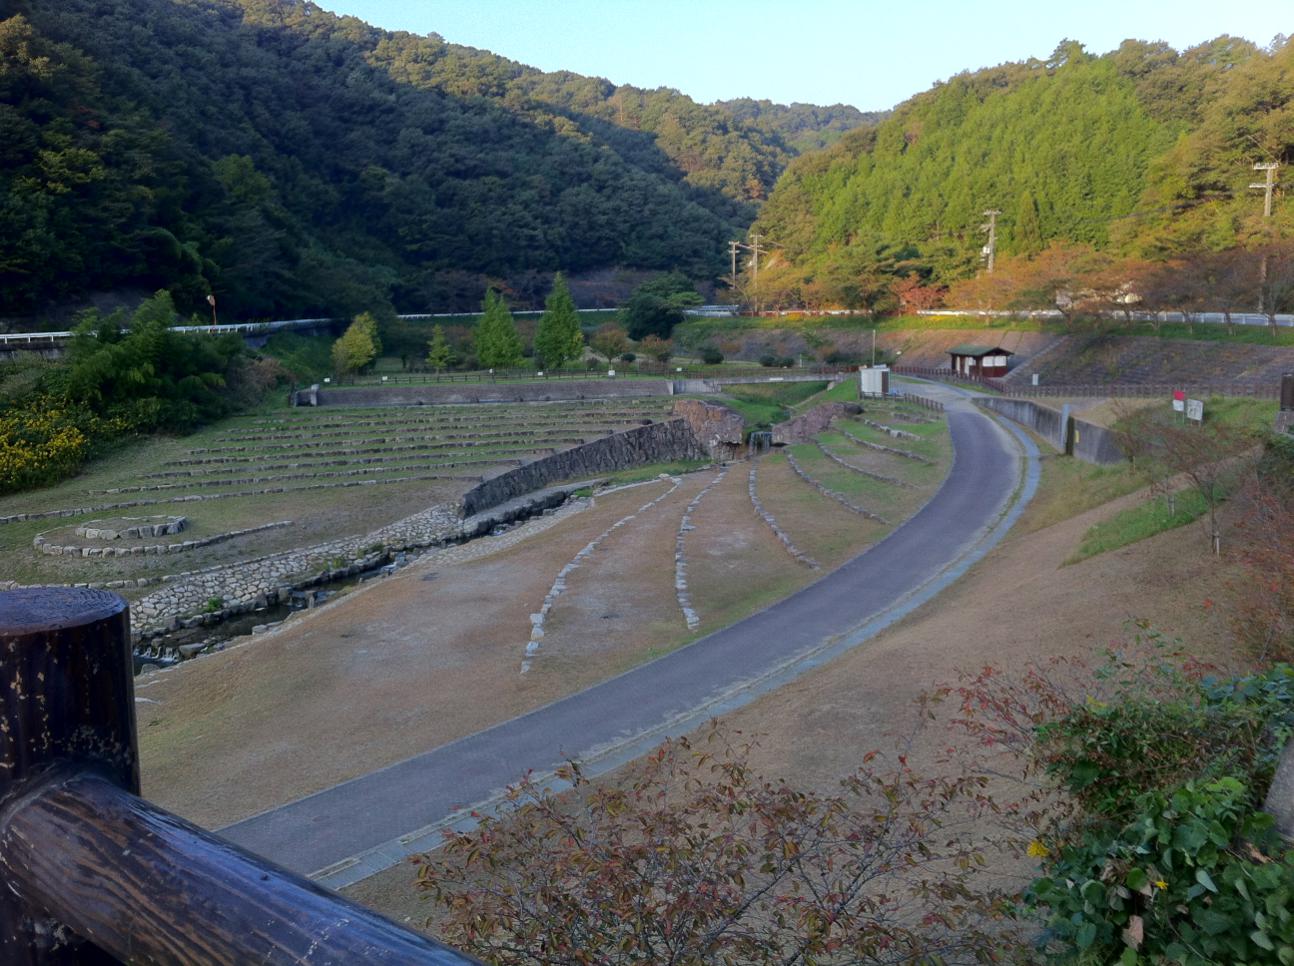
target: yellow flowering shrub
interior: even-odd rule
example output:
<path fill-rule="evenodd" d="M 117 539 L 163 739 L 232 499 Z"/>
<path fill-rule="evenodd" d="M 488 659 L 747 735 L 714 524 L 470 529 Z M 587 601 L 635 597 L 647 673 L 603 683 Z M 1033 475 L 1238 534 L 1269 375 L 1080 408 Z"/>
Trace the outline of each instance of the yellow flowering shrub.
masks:
<path fill-rule="evenodd" d="M 37 399 L 22 408 L 0 413 L 0 493 L 11 492 L 54 482 L 74 472 L 89 453 L 92 432 L 97 421 L 49 399 Z"/>

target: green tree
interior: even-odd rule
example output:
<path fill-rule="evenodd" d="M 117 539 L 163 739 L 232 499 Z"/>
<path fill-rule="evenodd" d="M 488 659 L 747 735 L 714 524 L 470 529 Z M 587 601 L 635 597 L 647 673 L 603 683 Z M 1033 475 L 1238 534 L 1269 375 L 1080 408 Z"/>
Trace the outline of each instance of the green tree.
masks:
<path fill-rule="evenodd" d="M 648 335 L 655 335 L 663 339 L 668 339 L 675 325 L 684 320 L 684 308 L 700 304 L 701 298 L 691 281 L 680 272 L 672 272 L 649 280 L 641 284 L 631 295 L 625 306 L 624 317 L 630 338 L 638 340 Z"/>
<path fill-rule="evenodd" d="M 555 274 L 552 288 L 545 302 L 545 310 L 539 322 L 535 338 L 535 351 L 547 368 L 557 369 L 569 361 L 578 360 L 582 354 L 584 345 L 577 312 L 567 284 L 561 272 Z"/>
<path fill-rule="evenodd" d="M 484 314 L 476 330 L 476 346 L 479 362 L 482 367 L 493 369 L 515 368 L 521 365 L 523 358 L 522 341 L 505 300 L 495 289 L 489 288 L 486 292 L 484 304 Z"/>
<path fill-rule="evenodd" d="M 332 349 L 332 360 L 334 369 L 338 376 L 342 377 L 358 372 L 368 366 L 377 358 L 378 347 L 374 340 L 375 320 L 365 312 L 351 323 L 341 337 L 334 342 Z"/>
<path fill-rule="evenodd" d="M 427 363 L 437 372 L 441 372 L 449 366 L 452 356 L 452 352 L 446 338 L 443 326 L 437 323 L 433 329 L 433 334 L 431 339 L 428 343 Z"/>

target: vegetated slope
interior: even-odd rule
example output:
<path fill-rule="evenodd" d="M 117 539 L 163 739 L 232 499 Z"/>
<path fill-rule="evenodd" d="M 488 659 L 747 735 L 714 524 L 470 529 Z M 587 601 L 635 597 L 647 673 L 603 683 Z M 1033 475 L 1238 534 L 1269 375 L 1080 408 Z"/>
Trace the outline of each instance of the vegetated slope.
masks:
<path fill-rule="evenodd" d="M 1007 384 L 1026 387 L 1036 372 L 1046 386 L 1174 384 L 1184 387 L 1249 387 L 1269 396 L 1279 387 L 1281 375 L 1294 365 L 1294 348 L 1207 341 L 1084 334 L 1065 337 L 1064 342 L 1035 361 L 1024 359 L 1006 376 Z"/>
<path fill-rule="evenodd" d="M 889 115 L 888 111 L 863 112 L 852 106 L 841 104 L 822 106 L 796 102 L 789 105 L 776 104 L 766 99 L 739 98 L 715 102 L 714 106 L 768 134 L 777 136 L 799 153 L 822 148 L 837 141 L 847 132 L 866 125 L 874 125 Z"/>
<path fill-rule="evenodd" d="M 1253 160 L 1287 160 L 1294 146 L 1294 48 L 1283 44 L 1266 53 L 1241 39 L 1222 37 L 1179 54 L 1166 45 L 1128 41 L 1112 53 L 1096 58 L 1071 41 L 1062 43 L 1051 57 L 959 75 L 906 102 L 876 126 L 852 131 L 827 150 L 792 162 L 762 211 L 756 227 L 796 265 L 823 268 L 888 258 L 939 282 L 969 275 L 977 266 L 985 209 L 998 209 L 998 253 L 1004 255 L 1036 253 L 1054 240 L 1167 254 L 1194 244 L 1223 249 L 1240 241 L 1239 207 L 1255 208 L 1248 188 Z M 1187 227 L 1164 231 L 1181 220 Z"/>
<path fill-rule="evenodd" d="M 53 300 L 124 286 L 172 288 L 182 309 L 198 309 L 212 288 L 225 315 L 345 313 L 389 297 L 408 309 L 478 304 L 485 277 L 615 266 L 683 267 L 700 276 L 720 271 L 724 241 L 753 218 L 755 208 L 793 154 L 779 136 L 670 90 L 646 91 L 567 73 L 546 74 L 497 56 L 428 37 L 383 31 L 298 0 L 61 0 L 56 3 L 16 0 L 0 34 L 0 314 L 31 313 Z"/>

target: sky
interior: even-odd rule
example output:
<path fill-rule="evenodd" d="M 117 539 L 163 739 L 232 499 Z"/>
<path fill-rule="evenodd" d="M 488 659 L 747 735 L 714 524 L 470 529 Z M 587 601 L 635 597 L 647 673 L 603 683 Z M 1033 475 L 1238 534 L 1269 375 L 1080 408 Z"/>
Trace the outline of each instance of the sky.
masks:
<path fill-rule="evenodd" d="M 961 71 L 1050 54 L 1062 38 L 1076 39 L 1097 54 L 1113 49 L 1125 38 L 1163 40 L 1180 49 L 1228 32 L 1265 46 L 1278 32 L 1294 32 L 1286 0 L 1266 3 L 1211 0 L 1070 0 L 1064 4 L 1047 0 L 761 0 L 315 0 L 328 10 L 358 17 L 380 28 L 438 34 L 451 42 L 485 49 L 544 70 L 567 70 L 645 88 L 673 87 L 703 102 L 745 96 L 782 102 L 847 103 L 864 110 L 885 109 Z"/>

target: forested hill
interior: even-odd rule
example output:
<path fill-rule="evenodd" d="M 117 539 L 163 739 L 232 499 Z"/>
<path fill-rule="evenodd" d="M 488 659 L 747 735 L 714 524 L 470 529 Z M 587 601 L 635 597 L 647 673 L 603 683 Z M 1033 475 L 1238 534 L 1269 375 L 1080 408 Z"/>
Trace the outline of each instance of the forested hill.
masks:
<path fill-rule="evenodd" d="M 800 273 L 829 275 L 843 266 L 851 272 L 911 270 L 945 283 L 978 269 L 985 210 L 998 208 L 998 254 L 1034 254 L 1054 241 L 1078 243 L 1127 255 L 1163 257 L 1194 249 L 1219 249 L 1242 243 L 1261 212 L 1261 198 L 1249 189 L 1254 161 L 1294 162 L 1294 46 L 1277 42 L 1266 51 L 1237 38 L 1223 37 L 1180 53 L 1161 43 L 1126 42 L 1109 55 L 1093 56 L 1076 43 L 1063 42 L 1051 57 L 959 75 L 904 103 L 878 125 L 851 132 L 824 151 L 793 161 L 764 207 L 756 227 Z"/>
<path fill-rule="evenodd" d="M 867 125 L 875 124 L 887 116 L 888 112 L 863 112 L 852 106 L 840 104 L 822 106 L 800 103 L 784 105 L 765 100 L 741 98 L 716 102 L 713 106 L 721 109 L 739 121 L 743 121 L 769 134 L 779 137 L 798 153 L 819 149 L 837 141 L 846 132 Z"/>
<path fill-rule="evenodd" d="M 31 313 L 52 301 L 122 287 L 172 289 L 182 309 L 196 309 L 213 289 L 224 317 L 345 313 L 389 299 L 410 310 L 478 304 L 485 277 L 508 280 L 524 295 L 538 273 L 606 267 L 683 268 L 700 277 L 721 272 L 726 239 L 743 230 L 794 152 L 780 131 L 667 90 L 646 91 L 567 73 L 546 73 L 435 37 L 385 32 L 297 0 L 16 0 L 1 7 L 0 60 L 0 315 Z M 802 118 L 796 136 L 812 138 L 813 121 Z"/>

